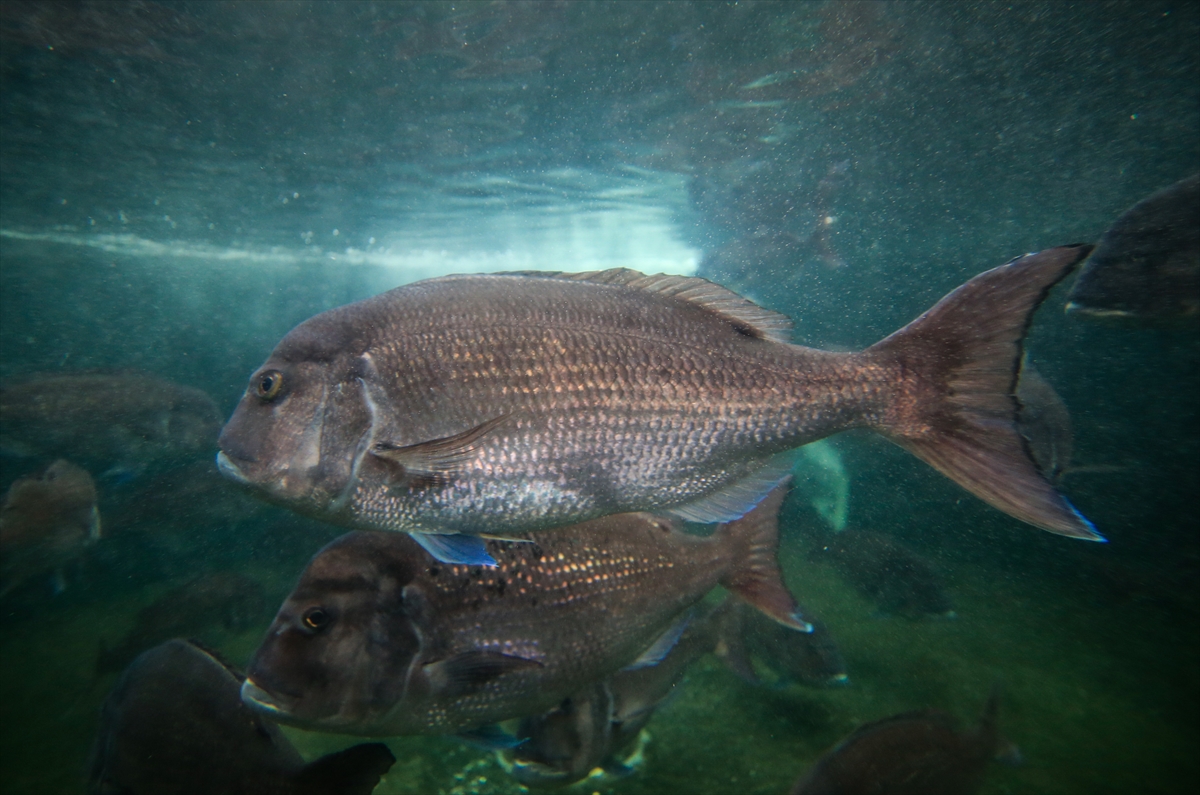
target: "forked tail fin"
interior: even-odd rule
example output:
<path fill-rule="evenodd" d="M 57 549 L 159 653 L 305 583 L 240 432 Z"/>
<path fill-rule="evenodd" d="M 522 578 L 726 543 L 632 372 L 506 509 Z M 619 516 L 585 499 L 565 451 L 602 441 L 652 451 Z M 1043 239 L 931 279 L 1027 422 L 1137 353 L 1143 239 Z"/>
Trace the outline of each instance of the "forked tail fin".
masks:
<path fill-rule="evenodd" d="M 721 585 L 779 623 L 804 632 L 812 632 L 812 626 L 801 617 L 799 605 L 784 583 L 777 557 L 778 545 L 778 514 L 792 478 L 788 477 L 771 491 L 755 508 L 741 518 L 720 526 L 717 532 L 733 548 L 731 568 L 720 581 Z"/>
<path fill-rule="evenodd" d="M 1019 258 L 979 275 L 949 294 L 923 315 L 864 352 L 867 357 L 900 373 L 898 396 L 884 424 L 878 430 L 985 501 L 1016 518 L 1046 530 L 1068 536 L 1101 542 L 1105 540 L 1040 472 L 1017 425 L 1020 406 L 1016 393 L 1023 357 L 1023 342 L 1033 315 L 1050 290 L 1090 253 L 1091 246 L 1078 245 L 1049 249 Z"/>

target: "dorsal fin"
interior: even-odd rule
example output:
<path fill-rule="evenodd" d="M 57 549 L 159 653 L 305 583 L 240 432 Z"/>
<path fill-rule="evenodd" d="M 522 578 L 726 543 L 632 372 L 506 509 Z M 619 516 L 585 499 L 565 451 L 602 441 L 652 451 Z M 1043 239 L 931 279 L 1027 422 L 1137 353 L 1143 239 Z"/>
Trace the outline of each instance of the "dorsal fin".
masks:
<path fill-rule="evenodd" d="M 523 271 L 494 274 L 563 279 L 622 286 L 681 299 L 702 307 L 728 320 L 742 333 L 761 339 L 785 343 L 790 342 L 791 321 L 787 316 L 764 308 L 726 288 L 702 278 L 665 274 L 647 275 L 629 268 L 615 268 L 604 270 L 574 273 L 547 271 Z"/>

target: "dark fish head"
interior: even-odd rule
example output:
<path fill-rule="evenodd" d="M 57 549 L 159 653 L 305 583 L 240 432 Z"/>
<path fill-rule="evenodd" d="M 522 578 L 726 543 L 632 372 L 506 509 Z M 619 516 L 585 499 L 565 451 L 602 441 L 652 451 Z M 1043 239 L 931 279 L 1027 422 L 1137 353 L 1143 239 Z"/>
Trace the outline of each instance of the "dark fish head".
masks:
<path fill-rule="evenodd" d="M 372 421 L 372 411 L 363 378 L 363 367 L 371 365 L 369 358 L 356 356 L 347 326 L 336 321 L 336 311 L 317 316 L 297 327 L 281 341 L 269 359 L 251 377 L 244 396 L 220 434 L 217 462 L 222 473 L 268 498 L 296 510 L 317 515 L 326 514 L 347 497 L 353 485 L 355 470 L 367 448 Z"/>
<path fill-rule="evenodd" d="M 1084 266 L 1068 297 L 1067 311 L 1095 318 L 1125 323 L 1166 322 L 1194 323 L 1200 316 L 1200 174 L 1194 174 L 1150 195 L 1124 212 L 1104 234 Z"/>
<path fill-rule="evenodd" d="M 239 700 L 240 675 L 212 653 L 191 642 L 176 638 L 146 651 L 125 669 L 105 701 L 89 767 L 89 792 L 201 792 L 264 791 L 278 792 L 283 776 L 302 767 L 303 760 L 277 727 L 246 709 Z"/>
<path fill-rule="evenodd" d="M 353 733 L 371 734 L 370 727 L 405 697 L 426 636 L 423 598 L 409 585 L 426 559 L 419 546 L 406 535 L 389 533 L 351 533 L 332 542 L 313 558 L 290 597 L 283 604 L 250 663 L 241 696 L 247 704 L 269 714 L 273 720 L 308 728 L 333 730 L 353 726 Z"/>

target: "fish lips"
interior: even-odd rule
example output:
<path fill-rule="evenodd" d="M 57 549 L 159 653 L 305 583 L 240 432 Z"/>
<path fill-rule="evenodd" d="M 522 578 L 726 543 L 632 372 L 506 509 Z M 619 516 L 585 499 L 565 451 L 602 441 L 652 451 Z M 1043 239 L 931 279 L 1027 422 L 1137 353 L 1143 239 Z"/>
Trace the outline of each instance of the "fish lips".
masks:
<path fill-rule="evenodd" d="M 275 722 L 303 728 L 318 728 L 334 730 L 340 724 L 346 722 L 340 719 L 338 715 L 310 716 L 304 714 L 304 700 L 299 696 L 294 696 L 279 692 L 270 692 L 249 676 L 243 682 L 240 693 L 243 703 Z"/>
<path fill-rule="evenodd" d="M 257 685 L 250 677 L 243 682 L 240 693 L 243 703 L 249 707 L 265 714 L 273 720 L 280 722 L 288 722 L 292 715 L 297 699 L 285 696 L 272 694 Z"/>
<path fill-rule="evenodd" d="M 223 476 L 232 480 L 244 486 L 250 487 L 254 485 L 250 480 L 224 451 L 219 451 L 216 457 L 216 464 L 219 471 Z"/>

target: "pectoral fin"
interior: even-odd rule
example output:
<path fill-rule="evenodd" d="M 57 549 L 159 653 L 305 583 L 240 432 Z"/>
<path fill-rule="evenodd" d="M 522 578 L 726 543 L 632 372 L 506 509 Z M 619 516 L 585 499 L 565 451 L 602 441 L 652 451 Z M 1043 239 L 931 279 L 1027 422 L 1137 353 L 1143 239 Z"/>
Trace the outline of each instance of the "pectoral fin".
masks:
<path fill-rule="evenodd" d="M 631 671 L 656 665 L 664 659 L 676 645 L 689 623 L 692 615 L 690 610 L 680 616 L 660 634 L 658 638 L 631 663 L 620 670 Z"/>
<path fill-rule="evenodd" d="M 542 663 L 536 660 L 489 651 L 473 650 L 449 658 L 425 665 L 424 670 L 434 688 L 448 697 L 455 697 L 474 692 L 492 680 L 505 673 L 533 667 L 541 667 Z"/>
<path fill-rule="evenodd" d="M 479 536 L 455 534 L 412 533 L 411 537 L 415 540 L 433 557 L 440 562 L 455 565 L 479 565 L 494 567 L 498 564 L 487 550 L 486 544 Z"/>
<path fill-rule="evenodd" d="M 459 471 L 475 457 L 483 437 L 508 421 L 511 415 L 505 414 L 455 435 L 407 445 L 399 445 L 386 441 L 377 442 L 370 449 L 371 454 L 392 464 L 398 468 L 396 481 L 410 488 L 419 488 L 444 484 L 449 476 Z"/>

